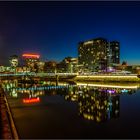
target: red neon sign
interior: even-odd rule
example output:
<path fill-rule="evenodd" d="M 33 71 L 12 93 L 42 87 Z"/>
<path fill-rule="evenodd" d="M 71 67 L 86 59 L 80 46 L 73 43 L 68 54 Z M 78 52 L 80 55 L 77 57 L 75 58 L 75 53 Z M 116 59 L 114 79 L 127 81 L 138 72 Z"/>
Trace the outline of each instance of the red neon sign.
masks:
<path fill-rule="evenodd" d="M 24 54 L 21 56 L 28 58 L 40 58 L 40 55 L 36 54 Z"/>
<path fill-rule="evenodd" d="M 23 103 L 33 103 L 40 102 L 40 98 L 38 97 L 36 98 L 31 98 L 23 99 Z"/>

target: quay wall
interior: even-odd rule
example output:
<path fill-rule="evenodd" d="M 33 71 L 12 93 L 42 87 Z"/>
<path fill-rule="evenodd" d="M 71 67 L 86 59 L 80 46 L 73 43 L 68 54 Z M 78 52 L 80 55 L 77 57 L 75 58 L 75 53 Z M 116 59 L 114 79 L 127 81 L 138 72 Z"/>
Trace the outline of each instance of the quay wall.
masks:
<path fill-rule="evenodd" d="M 26 81 L 27 80 L 31 81 L 46 80 L 56 80 L 61 81 L 65 80 L 76 81 L 87 81 L 108 82 L 140 82 L 140 78 L 136 75 L 135 74 L 131 75 L 41 75 L 29 76 L 26 78 L 25 78 L 21 76 L 8 76 L 0 77 L 1 80 L 13 79 L 17 79 Z"/>
<path fill-rule="evenodd" d="M 0 131 L 1 129 L 0 134 L 0 139 L 14 139 L 18 140 L 19 139 L 18 135 L 13 119 L 12 114 L 10 110 L 8 102 L 4 91 L 2 87 L 2 85 L 0 85 Z"/>
<path fill-rule="evenodd" d="M 79 76 L 81 75 L 77 76 L 72 80 L 77 81 L 89 81 L 104 82 L 140 82 L 140 78 L 137 77 L 137 75 L 113 75 L 115 76 L 111 75 L 102 75 L 88 76 Z"/>

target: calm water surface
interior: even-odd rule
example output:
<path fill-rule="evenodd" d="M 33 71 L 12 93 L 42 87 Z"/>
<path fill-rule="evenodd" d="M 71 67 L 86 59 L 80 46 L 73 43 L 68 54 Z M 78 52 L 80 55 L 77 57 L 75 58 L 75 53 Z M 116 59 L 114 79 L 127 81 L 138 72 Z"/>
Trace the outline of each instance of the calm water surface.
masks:
<path fill-rule="evenodd" d="M 7 94 L 8 99 L 18 133 L 20 138 L 24 139 L 55 138 L 120 138 L 140 138 L 140 94 L 139 85 L 135 84 L 119 84 L 83 83 L 60 83 L 40 81 L 40 84 L 22 84 L 15 80 L 13 81 L 3 81 L 3 86 Z"/>

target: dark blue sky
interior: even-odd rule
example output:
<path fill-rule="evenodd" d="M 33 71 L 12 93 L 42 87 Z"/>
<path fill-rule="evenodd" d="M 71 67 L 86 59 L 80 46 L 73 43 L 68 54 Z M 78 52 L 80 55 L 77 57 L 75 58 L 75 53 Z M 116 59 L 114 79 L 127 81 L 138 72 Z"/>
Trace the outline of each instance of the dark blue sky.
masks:
<path fill-rule="evenodd" d="M 76 2 L 73 1 L 51 2 L 44 1 L 40 2 L 2 2 L 1 0 L 0 5 L 0 64 L 8 64 L 8 57 L 11 55 L 16 54 L 20 55 L 25 52 L 33 52 L 41 54 L 43 60 L 47 59 L 60 61 L 67 56 L 77 57 L 78 51 L 77 52 L 78 42 L 98 37 L 103 37 L 109 40 L 109 41 L 116 40 L 120 41 L 121 49 L 121 61 L 126 60 L 130 64 L 140 64 L 140 5 L 140 1 L 134 2 L 120 2 L 122 1 L 115 2 L 111 1 L 105 2 L 86 1 Z"/>

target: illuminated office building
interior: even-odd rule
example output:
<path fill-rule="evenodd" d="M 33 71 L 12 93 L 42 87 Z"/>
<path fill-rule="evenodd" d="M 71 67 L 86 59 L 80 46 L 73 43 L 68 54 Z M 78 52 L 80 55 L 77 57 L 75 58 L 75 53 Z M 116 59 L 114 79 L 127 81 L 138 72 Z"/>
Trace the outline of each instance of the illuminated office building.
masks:
<path fill-rule="evenodd" d="M 47 72 L 52 73 L 50 72 L 55 72 L 57 64 L 57 62 L 55 61 L 48 61 L 44 63 L 44 71 Z"/>
<path fill-rule="evenodd" d="M 12 68 L 16 68 L 18 65 L 18 56 L 17 55 L 13 55 L 11 56 L 10 57 L 10 61 L 9 59 L 10 63 L 10 64 Z"/>
<path fill-rule="evenodd" d="M 60 72 L 75 73 L 78 71 L 78 58 L 69 57 L 65 57 L 61 62 L 57 64 L 57 71 Z"/>
<path fill-rule="evenodd" d="M 77 58 L 67 57 L 63 60 L 65 62 L 66 66 L 66 72 L 71 72 L 69 73 L 77 72 L 77 68 L 78 60 Z"/>
<path fill-rule="evenodd" d="M 111 63 L 116 63 L 118 64 L 120 60 L 120 55 L 119 50 L 120 52 L 119 46 L 119 42 L 115 41 L 110 42 L 103 38 L 95 38 L 97 39 L 92 39 L 84 42 L 80 42 L 78 46 L 78 64 L 79 66 L 83 66 L 83 68 L 82 70 L 89 72 L 101 70 L 107 70 L 107 67 L 109 67 Z"/>
<path fill-rule="evenodd" d="M 120 43 L 117 41 L 113 41 L 111 42 L 110 43 L 111 57 L 112 63 L 117 64 L 121 63 L 120 62 Z"/>
<path fill-rule="evenodd" d="M 108 55 L 107 51 L 109 51 L 109 45 L 107 40 L 103 38 L 97 38 L 95 39 L 89 40 L 84 42 L 80 42 L 78 48 L 78 59 L 79 65 L 83 65 L 83 67 L 86 71 L 86 69 L 90 71 L 95 71 L 101 69 L 99 70 L 106 69 L 108 60 L 109 55 L 108 57 L 107 53 Z"/>
<path fill-rule="evenodd" d="M 44 71 L 44 67 L 45 63 L 46 62 L 40 61 L 37 63 L 38 71 L 39 72 L 43 72 Z"/>
<path fill-rule="evenodd" d="M 40 55 L 36 54 L 23 54 L 22 57 L 24 58 L 26 67 L 30 68 L 31 71 L 37 71 L 38 67 L 38 63 L 39 61 Z"/>

